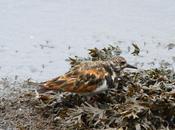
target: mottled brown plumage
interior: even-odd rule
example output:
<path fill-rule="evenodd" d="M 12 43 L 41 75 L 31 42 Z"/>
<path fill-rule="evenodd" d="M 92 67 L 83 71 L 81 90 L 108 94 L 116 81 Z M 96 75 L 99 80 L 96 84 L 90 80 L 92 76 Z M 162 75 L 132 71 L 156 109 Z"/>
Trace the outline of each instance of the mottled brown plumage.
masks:
<path fill-rule="evenodd" d="M 131 68 L 137 68 L 128 64 L 124 58 L 120 56 L 118 56 L 106 61 L 86 61 L 72 67 L 68 72 L 63 75 L 48 81 L 41 83 L 40 86 L 47 90 L 58 90 L 63 91 L 77 93 L 82 94 L 97 93 L 106 90 L 111 87 L 114 87 L 115 85 L 114 80 L 116 76 L 116 74 L 126 67 Z"/>

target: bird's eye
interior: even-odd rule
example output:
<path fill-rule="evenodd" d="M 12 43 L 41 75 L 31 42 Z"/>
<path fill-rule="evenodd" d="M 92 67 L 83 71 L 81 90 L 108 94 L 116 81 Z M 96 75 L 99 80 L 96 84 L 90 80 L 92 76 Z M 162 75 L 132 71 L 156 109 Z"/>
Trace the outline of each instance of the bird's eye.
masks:
<path fill-rule="evenodd" d="M 122 61 L 121 64 L 122 65 L 126 64 L 126 62 L 124 61 Z"/>

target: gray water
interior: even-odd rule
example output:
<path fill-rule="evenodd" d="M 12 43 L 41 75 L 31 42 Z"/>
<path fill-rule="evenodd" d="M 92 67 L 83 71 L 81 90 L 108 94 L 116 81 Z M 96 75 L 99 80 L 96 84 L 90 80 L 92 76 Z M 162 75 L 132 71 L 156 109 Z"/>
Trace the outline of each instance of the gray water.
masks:
<path fill-rule="evenodd" d="M 141 70 L 148 67 L 157 67 L 161 62 L 165 63 L 168 62 L 171 66 L 175 66 L 174 55 L 175 49 L 168 50 L 167 45 L 175 42 L 175 1 L 173 0 L 164 1 L 160 0 L 109 0 L 90 0 L 86 1 L 76 0 L 7 0 L 0 0 L 0 29 L 1 27 L 0 36 L 0 77 L 2 78 L 7 77 L 13 79 L 16 75 L 16 78 L 23 79 L 32 78 L 33 80 L 40 81 L 48 79 L 64 73 L 69 69 L 69 65 L 65 60 L 67 57 L 76 55 L 81 56 L 87 56 L 87 49 L 90 48 L 97 47 L 101 48 L 110 44 L 116 44 L 120 46 L 123 51 L 122 55 L 126 57 L 127 60 L 133 64 L 139 63 L 138 65 Z M 141 49 L 140 56 L 134 57 L 128 52 L 128 48 L 133 42 L 137 43 Z M 156 63 L 152 63 L 153 60 Z"/>

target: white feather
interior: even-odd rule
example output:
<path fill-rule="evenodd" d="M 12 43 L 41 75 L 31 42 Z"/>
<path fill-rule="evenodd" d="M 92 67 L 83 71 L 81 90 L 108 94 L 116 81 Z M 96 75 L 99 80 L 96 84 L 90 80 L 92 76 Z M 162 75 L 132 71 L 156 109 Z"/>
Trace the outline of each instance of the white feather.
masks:
<path fill-rule="evenodd" d="M 102 85 L 99 86 L 94 92 L 96 93 L 107 90 L 108 88 L 106 81 L 107 80 L 105 80 Z"/>

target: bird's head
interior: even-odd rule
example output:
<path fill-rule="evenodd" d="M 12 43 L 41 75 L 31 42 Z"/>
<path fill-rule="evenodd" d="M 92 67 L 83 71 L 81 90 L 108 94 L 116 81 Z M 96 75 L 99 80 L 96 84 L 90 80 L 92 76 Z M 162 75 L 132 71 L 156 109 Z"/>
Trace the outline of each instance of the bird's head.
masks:
<path fill-rule="evenodd" d="M 125 68 L 131 68 L 136 69 L 138 68 L 134 66 L 127 63 L 126 59 L 120 56 L 115 56 L 117 57 L 113 57 L 112 60 L 112 66 L 117 69 L 121 68 L 119 69 L 121 70 Z"/>

